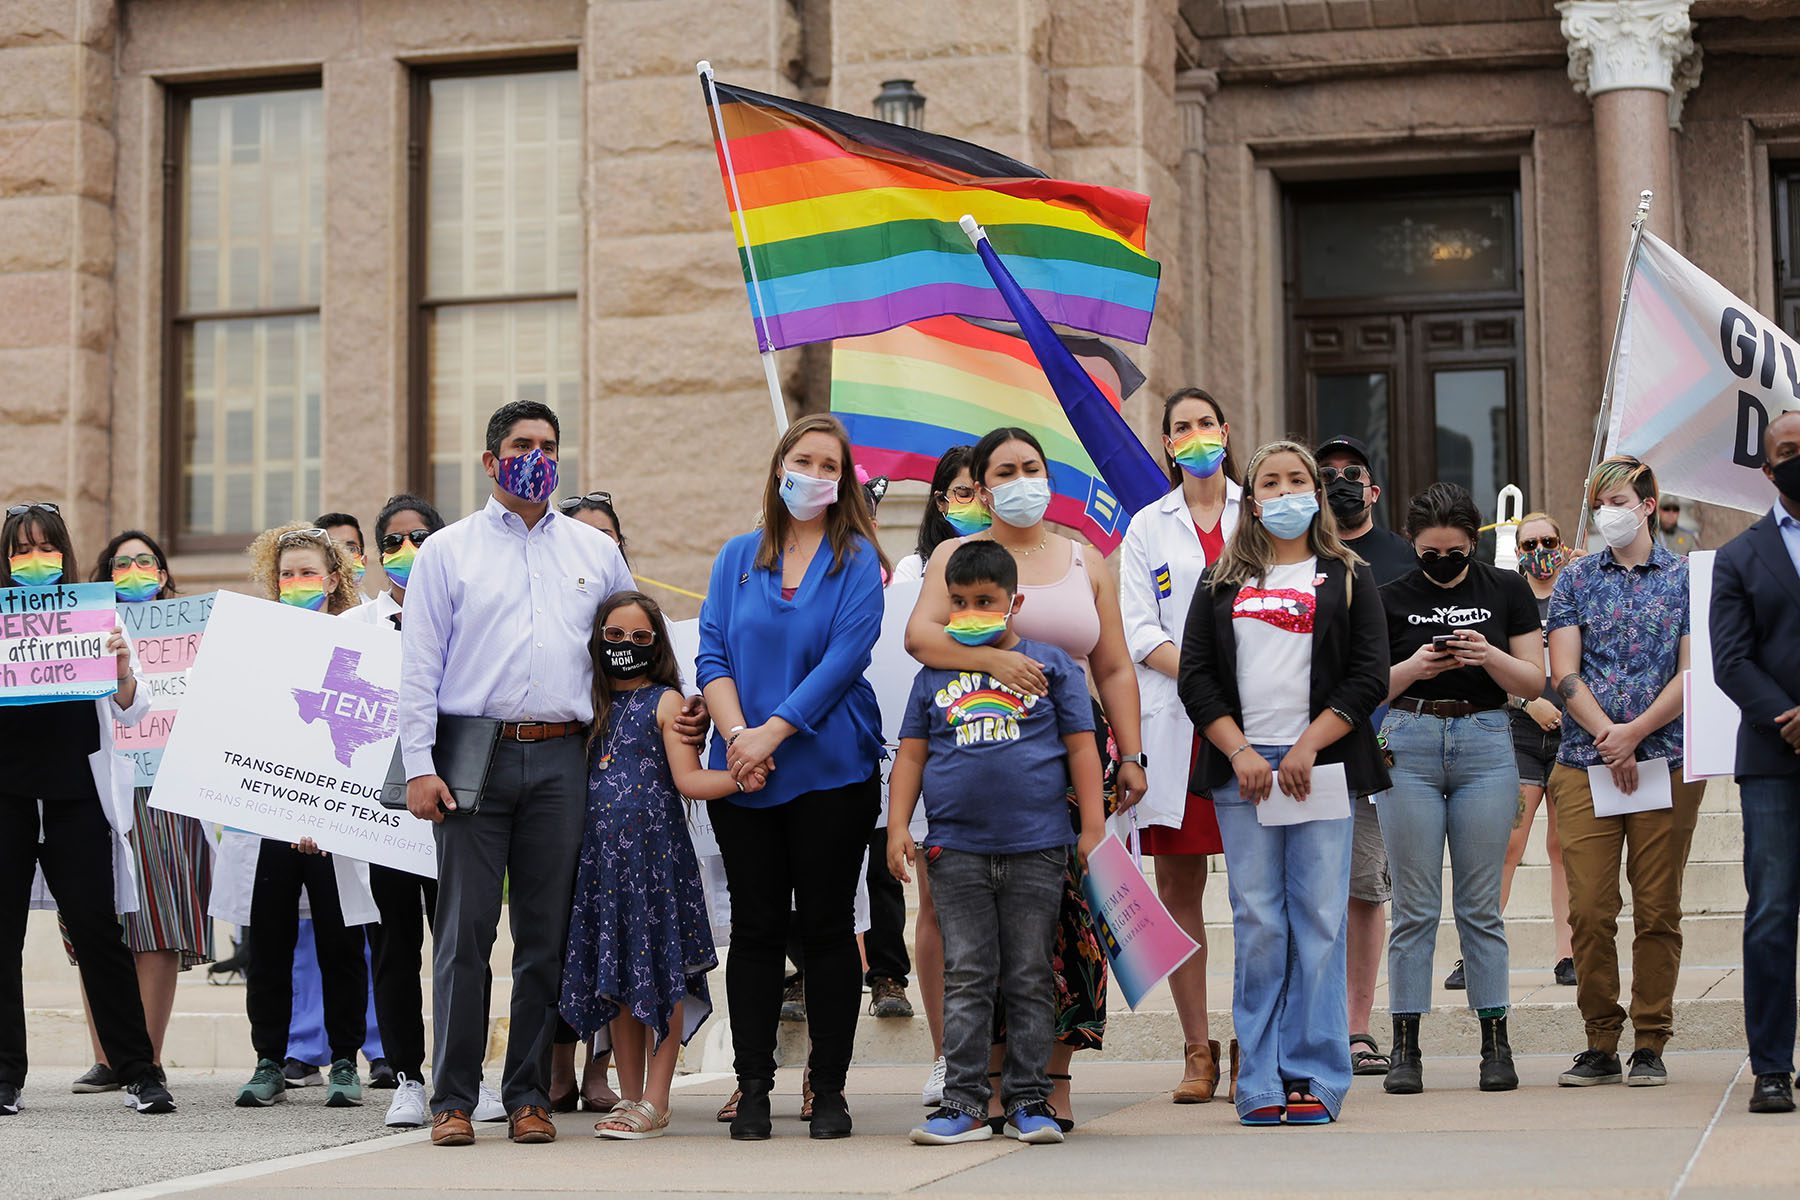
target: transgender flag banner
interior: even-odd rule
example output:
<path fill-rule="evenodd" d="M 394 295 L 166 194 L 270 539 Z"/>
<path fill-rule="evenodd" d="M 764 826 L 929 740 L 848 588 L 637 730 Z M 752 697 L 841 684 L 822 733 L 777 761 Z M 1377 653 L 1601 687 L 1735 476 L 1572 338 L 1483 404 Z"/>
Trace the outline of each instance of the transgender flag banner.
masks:
<path fill-rule="evenodd" d="M 1198 944 L 1175 922 L 1116 834 L 1109 833 L 1090 854 L 1082 884 L 1100 944 L 1106 954 L 1114 978 L 1133 1011 L 1146 995 L 1198 950 Z"/>
<path fill-rule="evenodd" d="M 1764 430 L 1780 414 L 1800 408 L 1800 343 L 1653 235 L 1645 231 L 1631 272 L 1629 297 L 1621 321 L 1606 451 L 1634 455 L 1653 467 L 1663 491 L 1756 513 L 1770 508 L 1775 492 L 1762 472 Z"/>

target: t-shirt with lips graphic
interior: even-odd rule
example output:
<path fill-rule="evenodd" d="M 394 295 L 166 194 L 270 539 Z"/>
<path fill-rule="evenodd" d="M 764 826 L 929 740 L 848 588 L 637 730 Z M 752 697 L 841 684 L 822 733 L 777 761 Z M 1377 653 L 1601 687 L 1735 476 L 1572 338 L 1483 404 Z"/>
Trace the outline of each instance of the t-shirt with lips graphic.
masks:
<path fill-rule="evenodd" d="M 1272 566 L 1261 579 L 1242 585 L 1232 603 L 1232 618 L 1242 730 L 1246 740 L 1257 746 L 1291 746 L 1310 724 L 1311 665 L 1317 589 L 1322 582 L 1315 557 L 1297 563 Z"/>
<path fill-rule="evenodd" d="M 1489 564 L 1474 560 L 1463 580 L 1453 588 L 1438 587 L 1419 569 L 1380 587 L 1387 618 L 1391 663 L 1402 663 L 1431 638 L 1465 629 L 1477 630 L 1492 646 L 1509 653 L 1512 636 L 1542 631 L 1536 600 L 1526 580 L 1515 572 L 1503 572 Z M 1422 700 L 1465 700 L 1481 708 L 1498 708 L 1506 703 L 1506 691 L 1481 667 L 1456 667 L 1414 682 L 1402 695 Z"/>

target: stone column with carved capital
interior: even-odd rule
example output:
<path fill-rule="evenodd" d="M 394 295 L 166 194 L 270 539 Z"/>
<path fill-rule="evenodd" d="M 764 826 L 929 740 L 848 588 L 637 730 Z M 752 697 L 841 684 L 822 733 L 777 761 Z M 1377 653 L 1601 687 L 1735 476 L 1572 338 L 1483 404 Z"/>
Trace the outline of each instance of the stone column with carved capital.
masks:
<path fill-rule="evenodd" d="M 1197 68 L 1177 73 L 1175 99 L 1180 122 L 1181 150 L 1179 177 L 1183 195 L 1181 243 L 1188 299 L 1188 335 L 1183 339 L 1187 348 L 1182 364 L 1187 380 L 1200 380 L 1203 376 L 1200 348 L 1208 343 L 1207 324 L 1209 309 L 1204 267 L 1206 219 L 1205 112 L 1207 103 L 1219 90 L 1220 83 L 1217 71 Z"/>
<path fill-rule="evenodd" d="M 1647 228 L 1669 240 L 1675 225 L 1671 129 L 1677 128 L 1684 97 L 1699 83 L 1701 53 L 1694 40 L 1689 0 L 1565 0 L 1557 5 L 1569 56 L 1569 74 L 1576 90 L 1593 101 L 1597 197 L 1598 265 L 1604 334 L 1610 336 L 1618 311 L 1620 281 L 1639 192 L 1647 188 L 1657 193 Z"/>

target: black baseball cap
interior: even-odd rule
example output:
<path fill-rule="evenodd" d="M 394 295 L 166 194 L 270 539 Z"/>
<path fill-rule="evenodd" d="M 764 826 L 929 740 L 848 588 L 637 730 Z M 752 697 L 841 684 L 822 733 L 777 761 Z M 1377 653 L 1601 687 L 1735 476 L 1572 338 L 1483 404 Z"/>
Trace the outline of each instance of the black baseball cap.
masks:
<path fill-rule="evenodd" d="M 1354 437 L 1346 435 L 1339 435 L 1328 439 L 1317 446 L 1314 452 L 1314 460 L 1322 460 L 1332 453 L 1345 452 L 1360 460 L 1364 467 L 1372 469 L 1371 459 L 1365 443 Z"/>

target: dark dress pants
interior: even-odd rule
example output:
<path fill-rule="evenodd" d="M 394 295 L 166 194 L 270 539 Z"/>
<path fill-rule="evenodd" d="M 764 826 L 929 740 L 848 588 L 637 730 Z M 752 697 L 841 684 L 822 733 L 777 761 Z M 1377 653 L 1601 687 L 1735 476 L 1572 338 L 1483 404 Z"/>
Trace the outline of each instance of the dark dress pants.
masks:
<path fill-rule="evenodd" d="M 251 901 L 251 926 L 256 932 L 256 951 L 246 969 L 246 1007 L 257 1058 L 283 1062 L 287 1054 L 293 1002 L 293 962 L 298 935 L 299 903 L 303 887 L 309 902 L 321 982 L 325 1031 L 332 1059 L 354 1061 L 365 1038 L 369 979 L 362 928 L 344 924 L 334 865 L 330 856 L 302 853 L 283 840 L 263 838 L 260 843 Z"/>

